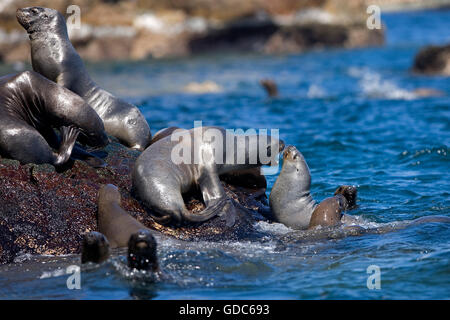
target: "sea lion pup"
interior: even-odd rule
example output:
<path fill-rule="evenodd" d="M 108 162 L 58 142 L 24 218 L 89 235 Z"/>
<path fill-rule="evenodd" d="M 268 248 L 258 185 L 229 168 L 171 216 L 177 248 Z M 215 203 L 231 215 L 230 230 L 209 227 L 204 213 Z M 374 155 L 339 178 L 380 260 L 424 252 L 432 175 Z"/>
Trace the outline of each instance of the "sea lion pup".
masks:
<path fill-rule="evenodd" d="M 272 80 L 270 79 L 262 79 L 261 81 L 260 79 L 260 84 L 264 89 L 269 97 L 271 98 L 275 98 L 279 96 L 277 84 Z"/>
<path fill-rule="evenodd" d="M 70 157 L 78 136 L 83 137 L 88 145 L 95 147 L 102 147 L 108 144 L 109 140 L 104 130 L 103 123 L 94 110 L 81 98 L 69 90 L 62 87 L 34 72 L 27 71 L 21 73 L 0 77 L 0 154 L 6 157 L 18 160 L 23 164 L 30 163 L 40 164 L 47 163 L 57 166 L 64 164 Z M 57 138 L 53 128 L 59 128 L 61 135 L 61 141 L 57 152 L 52 151 L 52 146 Z"/>
<path fill-rule="evenodd" d="M 356 206 L 356 188 L 349 186 L 342 186 L 337 189 L 334 197 L 325 199 L 319 204 L 313 199 L 310 193 L 311 178 L 308 166 L 302 154 L 293 146 L 288 146 L 283 153 L 283 162 L 282 169 L 273 187 L 269 197 L 269 203 L 275 220 L 295 229 L 303 229 L 312 228 L 319 225 L 324 226 L 330 226 L 339 224 L 342 216 L 342 212 Z"/>
<path fill-rule="evenodd" d="M 68 37 L 66 22 L 63 16 L 57 11 L 52 9 L 39 7 L 17 9 L 17 20 L 25 29 L 29 35 L 31 43 L 31 56 L 33 69 L 49 79 L 69 89 L 82 97 L 86 102 L 92 106 L 103 121 L 107 133 L 117 138 L 122 143 L 129 147 L 143 151 L 151 142 L 151 133 L 148 123 L 138 108 L 114 96 L 97 85 L 89 76 L 82 60 L 72 45 Z"/>
<path fill-rule="evenodd" d="M 109 258 L 110 252 L 110 246 L 108 241 L 104 235 L 98 232 L 92 231 L 93 232 L 86 233 L 83 237 L 82 243 L 82 247 L 81 262 L 82 264 L 90 262 L 95 263 L 101 263 Z"/>
<path fill-rule="evenodd" d="M 158 269 L 158 264 L 156 252 L 157 246 L 156 242 L 149 229 L 135 219 L 121 207 L 121 196 L 116 186 L 109 184 L 101 187 L 98 199 L 98 228 L 100 232 L 106 236 L 110 244 L 111 248 L 128 247 L 128 266 L 135 269 L 157 271 Z"/>
<path fill-rule="evenodd" d="M 277 161 L 279 152 L 284 148 L 284 142 L 268 135 L 238 135 L 218 127 L 197 127 L 190 130 L 179 130 L 153 144 L 142 153 L 136 161 L 132 174 L 133 190 L 137 197 L 158 216 L 153 217 L 162 223 L 203 222 L 219 214 L 224 215 L 226 219 L 233 216 L 234 206 L 229 200 L 219 179 L 219 175 L 234 171 L 243 170 L 273 164 Z M 200 213 L 191 213 L 186 207 L 183 199 L 183 195 L 197 186 L 202 194 L 206 208 Z"/>

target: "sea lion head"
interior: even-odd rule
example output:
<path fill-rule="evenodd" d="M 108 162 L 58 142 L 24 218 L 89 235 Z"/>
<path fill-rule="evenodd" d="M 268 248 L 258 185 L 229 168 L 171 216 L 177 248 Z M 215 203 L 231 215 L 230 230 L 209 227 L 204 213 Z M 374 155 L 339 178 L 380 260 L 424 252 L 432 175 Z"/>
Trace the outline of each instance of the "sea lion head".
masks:
<path fill-rule="evenodd" d="M 305 168 L 305 166 L 307 166 L 303 156 L 299 150 L 294 146 L 291 145 L 286 147 L 283 153 L 283 171 L 296 172 L 302 173 Z"/>
<path fill-rule="evenodd" d="M 121 199 L 121 195 L 118 189 L 115 185 L 109 184 L 102 186 L 99 191 L 98 198 L 99 196 L 99 202 L 110 203 L 119 203 L 120 205 Z"/>
<path fill-rule="evenodd" d="M 357 192 L 357 188 L 353 186 L 343 185 L 339 187 L 338 187 L 334 194 L 335 196 L 340 195 L 341 195 L 345 198 L 346 202 L 346 210 L 349 210 L 354 208 L 358 206 L 356 204 Z"/>
<path fill-rule="evenodd" d="M 98 232 L 93 231 L 88 233 L 83 236 L 82 247 L 82 253 L 81 257 L 82 263 L 92 262 L 95 263 L 100 263 L 106 260 L 109 256 L 110 250 L 110 246 L 108 241 L 103 234 Z"/>
<path fill-rule="evenodd" d="M 157 250 L 157 243 L 155 239 L 149 231 L 144 229 L 142 229 L 135 233 L 131 236 L 128 243 L 128 267 L 140 270 L 146 270 L 154 272 L 158 271 Z"/>
<path fill-rule="evenodd" d="M 88 126 L 79 127 L 80 134 L 77 140 L 83 144 L 98 148 L 102 148 L 108 145 L 110 141 L 104 129 L 103 123 L 100 124 L 93 124 L 92 128 L 86 127 Z"/>
<path fill-rule="evenodd" d="M 50 30 L 56 30 L 66 32 L 66 27 L 65 20 L 61 13 L 56 10 L 48 8 L 40 7 L 27 7 L 17 9 L 16 13 L 16 17 L 19 23 L 24 27 L 28 34 L 31 34 L 35 32 Z"/>
<path fill-rule="evenodd" d="M 121 141 L 128 145 L 131 148 L 140 151 L 144 151 L 150 144 L 152 140 L 151 132 L 147 121 L 138 108 L 134 107 L 130 108 L 126 108 L 127 112 L 122 115 L 124 120 L 122 123 L 122 127 L 115 136 Z"/>

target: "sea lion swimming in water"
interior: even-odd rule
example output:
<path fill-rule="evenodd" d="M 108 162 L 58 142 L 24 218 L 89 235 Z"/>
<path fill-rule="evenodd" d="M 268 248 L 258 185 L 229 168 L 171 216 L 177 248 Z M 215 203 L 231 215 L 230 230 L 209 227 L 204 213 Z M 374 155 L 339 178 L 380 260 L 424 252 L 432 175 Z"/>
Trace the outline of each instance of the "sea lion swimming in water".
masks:
<path fill-rule="evenodd" d="M 101 263 L 105 261 L 109 258 L 110 254 L 110 245 L 106 237 L 102 234 L 98 232 L 93 231 L 88 233 L 83 236 L 82 245 L 81 263 L 83 264 L 89 262 L 97 263 Z"/>
<path fill-rule="evenodd" d="M 261 81 L 260 79 L 260 84 L 266 92 L 268 97 L 271 98 L 276 98 L 279 96 L 278 87 L 275 81 L 274 81 L 270 79 L 262 79 Z"/>
<path fill-rule="evenodd" d="M 17 9 L 17 20 L 28 32 L 31 43 L 31 57 L 33 69 L 49 79 L 69 89 L 82 97 L 97 113 L 104 122 L 105 129 L 108 134 L 117 138 L 122 143 L 129 147 L 143 151 L 151 142 L 151 133 L 148 123 L 137 107 L 117 98 L 97 85 L 89 76 L 82 60 L 72 45 L 68 37 L 66 22 L 63 16 L 57 11 L 52 9 L 39 7 Z"/>
<path fill-rule="evenodd" d="M 21 73 L 0 77 L 0 154 L 19 161 L 23 164 L 30 163 L 40 164 L 47 163 L 57 166 L 65 163 L 70 157 L 78 136 L 82 137 L 88 145 L 95 147 L 102 147 L 108 144 L 109 140 L 104 130 L 103 123 L 94 110 L 82 99 L 77 95 L 34 72 L 28 71 Z M 54 128 L 60 129 L 62 142 L 59 144 Z M 58 153 L 51 149 L 56 148 L 55 143 L 59 145 Z"/>
<path fill-rule="evenodd" d="M 250 169 L 273 163 L 278 154 L 284 147 L 284 142 L 266 135 L 241 135 L 231 134 L 221 127 L 198 127 L 193 129 L 176 131 L 170 135 L 154 143 L 141 154 L 136 161 L 132 174 L 133 188 L 136 195 L 145 205 L 160 216 L 153 217 L 162 223 L 173 222 L 179 224 L 184 221 L 191 222 L 203 222 L 219 214 L 226 217 L 233 216 L 234 207 L 227 197 L 219 179 L 219 175 L 234 171 Z M 203 211 L 197 214 L 191 213 L 186 207 L 182 196 L 194 187 L 199 187 L 206 207 Z"/>
<path fill-rule="evenodd" d="M 312 228 L 316 226 L 332 226 L 340 223 L 343 211 L 354 208 L 356 204 L 356 197 L 357 191 L 355 187 L 349 186 L 342 186 L 337 189 L 334 197 L 328 198 L 324 200 L 319 204 L 313 199 L 310 193 L 311 178 L 309 169 L 303 155 L 293 146 L 288 146 L 283 153 L 283 162 L 282 169 L 273 187 L 269 197 L 269 202 L 274 218 L 285 225 L 295 229 L 303 229 Z"/>
<path fill-rule="evenodd" d="M 135 219 L 121 207 L 121 196 L 117 187 L 110 184 L 101 187 L 99 191 L 98 202 L 98 226 L 99 232 L 91 232 L 84 235 L 82 250 L 82 263 L 90 262 L 99 263 L 107 259 L 109 255 L 109 249 L 128 247 L 128 254 L 127 258 L 129 267 L 141 270 L 148 270 L 155 272 L 159 270 L 157 256 L 157 243 L 149 229 Z"/>

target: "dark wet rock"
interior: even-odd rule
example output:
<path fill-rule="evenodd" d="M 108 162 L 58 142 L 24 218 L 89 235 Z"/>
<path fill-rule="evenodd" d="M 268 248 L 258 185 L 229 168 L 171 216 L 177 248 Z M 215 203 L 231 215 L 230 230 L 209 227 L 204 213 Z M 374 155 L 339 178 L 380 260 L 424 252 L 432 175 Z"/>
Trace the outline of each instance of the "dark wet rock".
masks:
<path fill-rule="evenodd" d="M 97 231 L 97 193 L 102 184 L 112 183 L 119 187 L 122 197 L 122 207 L 149 228 L 180 239 L 189 240 L 209 239 L 214 240 L 244 238 L 253 233 L 253 225 L 255 221 L 263 218 L 255 212 L 263 203 L 252 196 L 251 190 L 232 186 L 224 183 L 228 195 L 237 202 L 236 219 L 233 227 L 228 227 L 224 218 L 218 217 L 197 226 L 185 226 L 178 228 L 163 226 L 155 222 L 147 211 L 132 195 L 130 174 L 139 152 L 127 148 L 113 141 L 105 150 L 109 153 L 105 160 L 109 166 L 105 168 L 95 169 L 80 161 L 75 161 L 60 170 L 50 165 L 21 165 L 18 161 L 0 158 L 0 264 L 10 262 L 20 253 L 59 255 L 73 253 L 80 253 L 83 234 L 90 231 Z M 193 211 L 202 210 L 203 206 L 194 193 L 186 199 L 188 207 Z"/>
<path fill-rule="evenodd" d="M 355 47 L 376 46 L 384 43 L 384 29 L 369 30 L 364 23 L 347 24 L 337 23 L 312 23 L 285 25 L 275 22 L 271 17 L 256 15 L 238 19 L 211 31 L 206 34 L 194 36 L 189 43 L 190 50 L 193 54 L 214 51 L 247 51 L 263 53 L 290 53 L 301 52 L 310 48 L 344 47 L 351 48 Z"/>
<path fill-rule="evenodd" d="M 439 75 L 450 76 L 450 44 L 440 46 L 428 46 L 421 49 L 416 56 L 414 60 L 413 69 L 414 72 L 425 74 L 435 74 Z"/>

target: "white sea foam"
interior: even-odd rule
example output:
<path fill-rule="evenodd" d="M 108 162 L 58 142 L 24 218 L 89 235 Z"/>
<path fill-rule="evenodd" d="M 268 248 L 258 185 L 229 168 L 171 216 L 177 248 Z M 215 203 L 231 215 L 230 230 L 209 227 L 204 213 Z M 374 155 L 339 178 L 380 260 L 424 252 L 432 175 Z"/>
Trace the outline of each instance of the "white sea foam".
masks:
<path fill-rule="evenodd" d="M 44 279 L 48 278 L 59 277 L 67 274 L 66 268 L 58 268 L 58 269 L 50 271 L 44 271 L 39 278 L 40 279 Z"/>
<path fill-rule="evenodd" d="M 351 67 L 348 72 L 350 76 L 357 78 L 359 81 L 358 83 L 362 90 L 364 95 L 371 98 L 379 98 L 399 100 L 411 100 L 416 98 L 416 95 L 412 92 L 401 88 L 396 84 L 392 81 L 384 79 L 380 74 L 374 71 L 367 68 L 359 68 Z"/>
<path fill-rule="evenodd" d="M 311 99 L 322 98 L 324 98 L 326 95 L 325 91 L 320 86 L 315 84 L 311 84 L 307 92 L 307 97 Z"/>
<path fill-rule="evenodd" d="M 275 223 L 269 223 L 265 221 L 260 221 L 255 223 L 256 230 L 263 232 L 265 232 L 277 235 L 283 235 L 288 233 L 294 231 L 294 230 L 288 227 L 283 224 L 274 222 Z"/>

